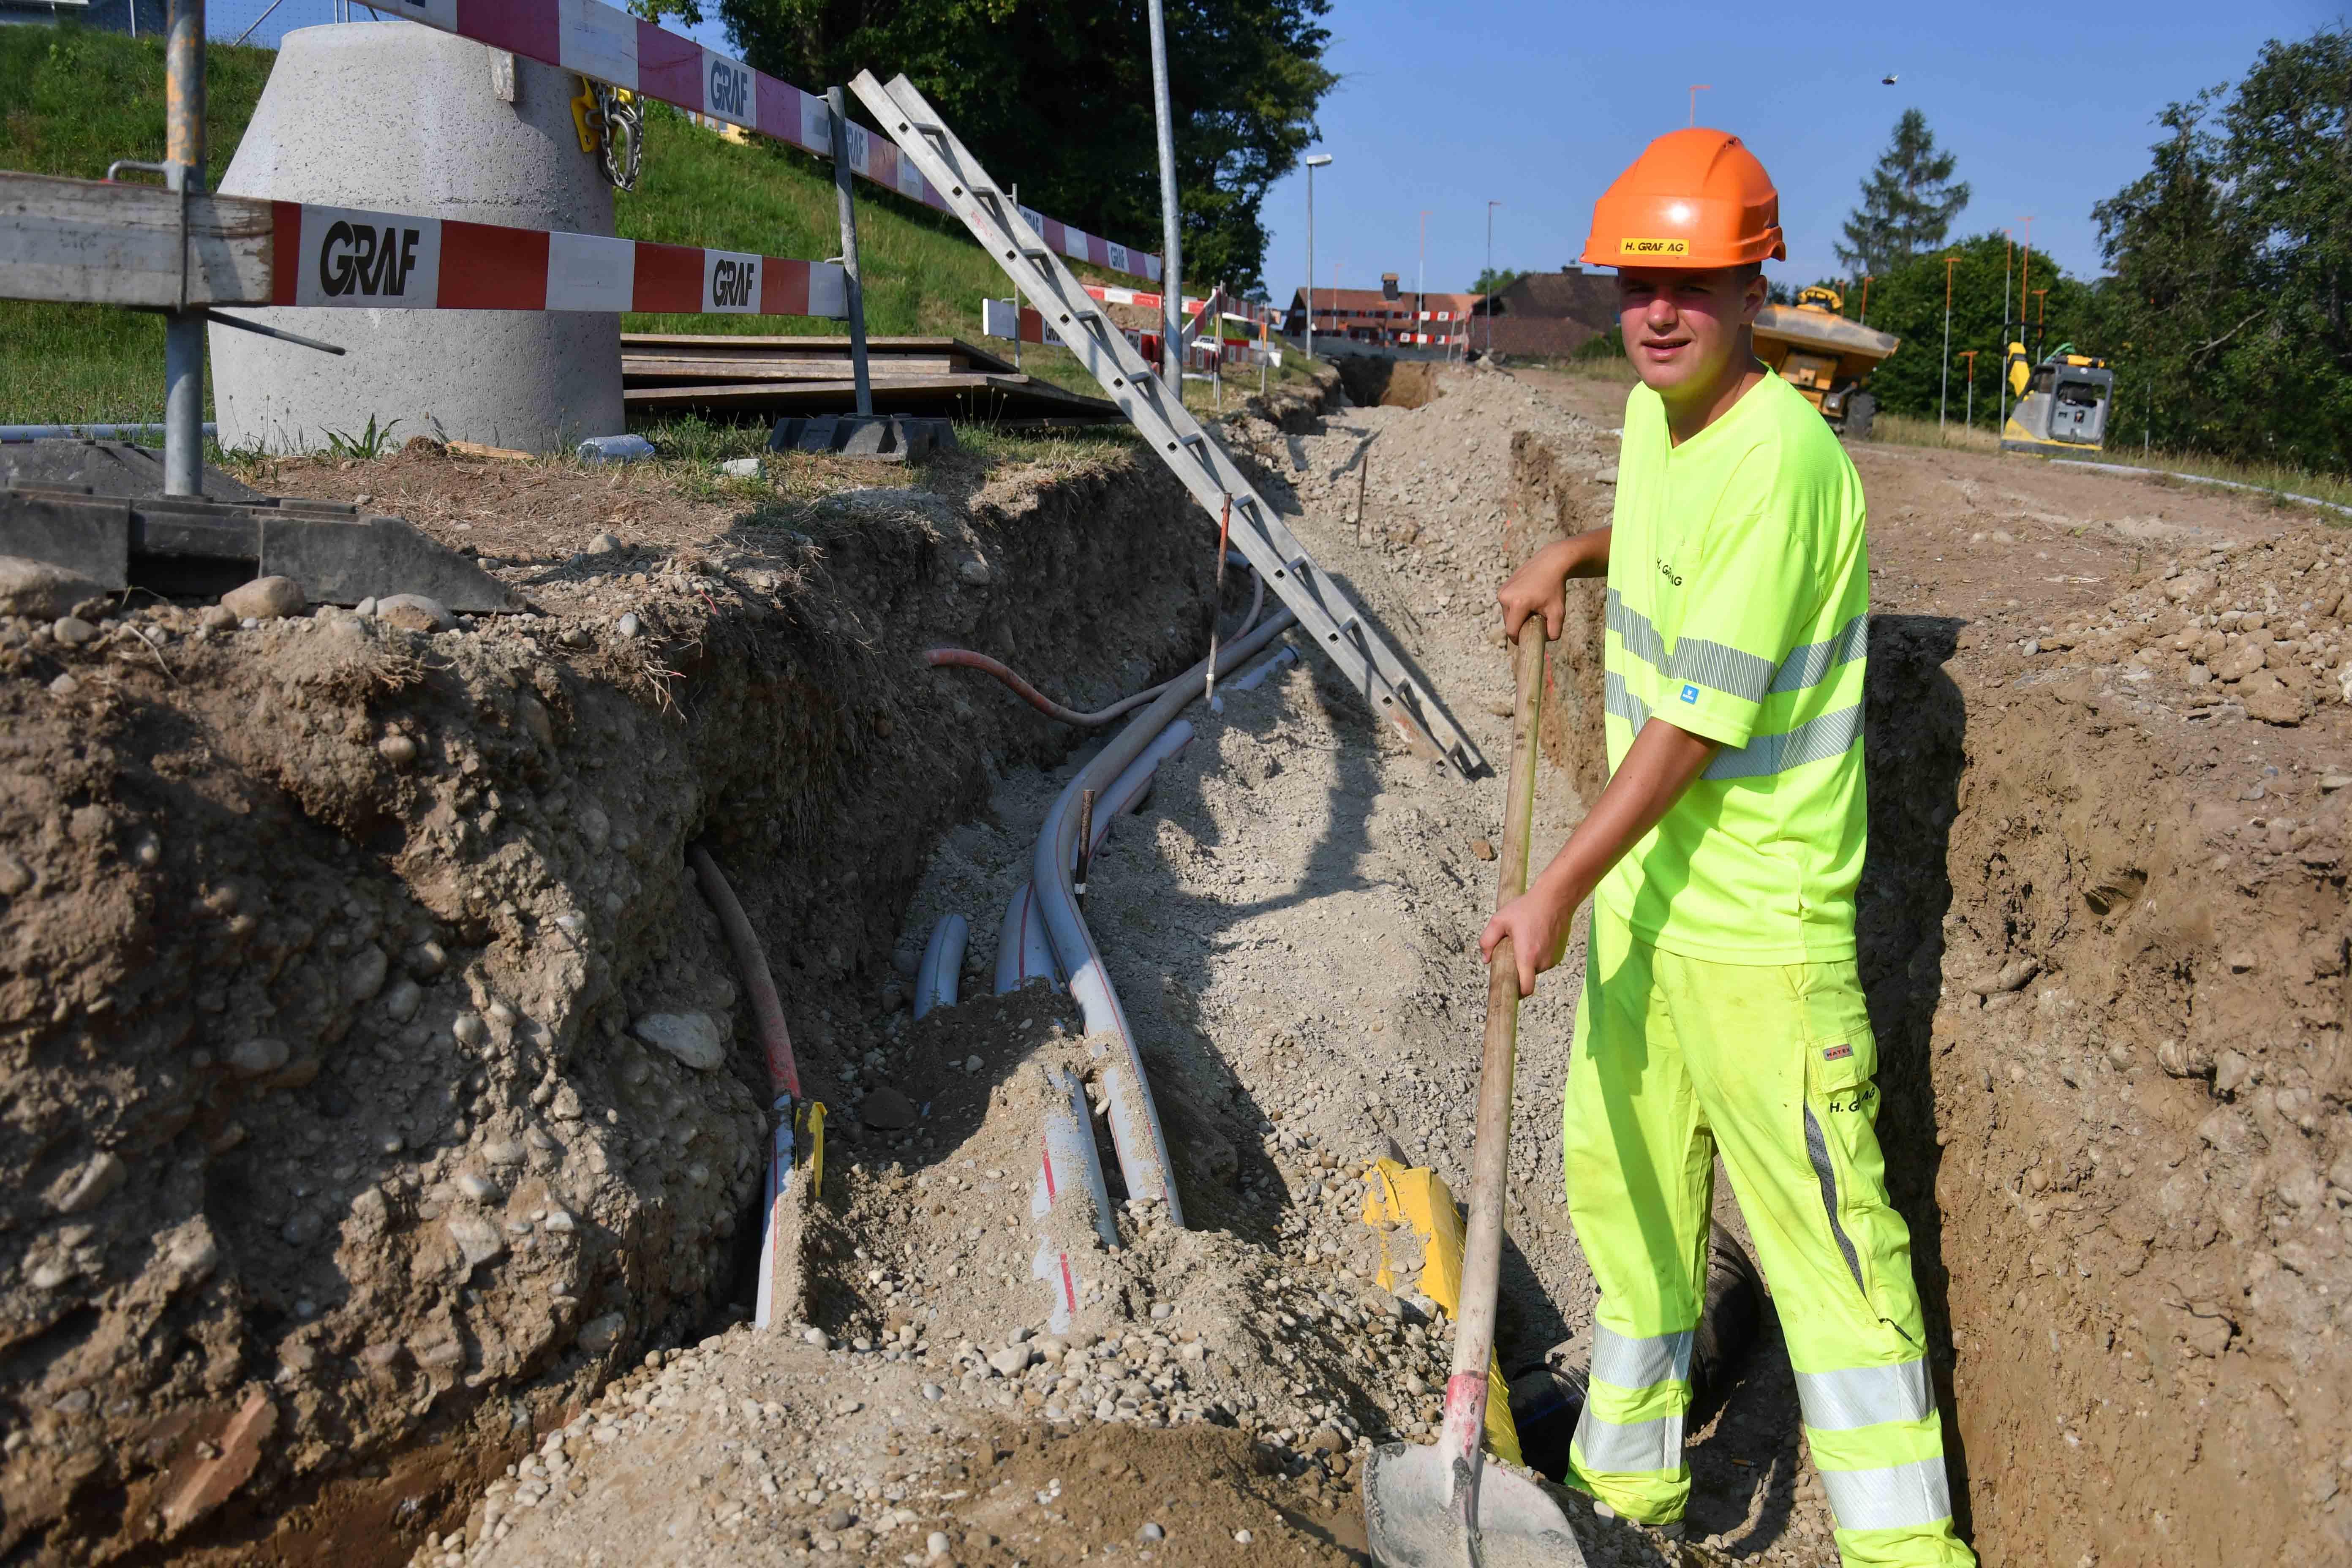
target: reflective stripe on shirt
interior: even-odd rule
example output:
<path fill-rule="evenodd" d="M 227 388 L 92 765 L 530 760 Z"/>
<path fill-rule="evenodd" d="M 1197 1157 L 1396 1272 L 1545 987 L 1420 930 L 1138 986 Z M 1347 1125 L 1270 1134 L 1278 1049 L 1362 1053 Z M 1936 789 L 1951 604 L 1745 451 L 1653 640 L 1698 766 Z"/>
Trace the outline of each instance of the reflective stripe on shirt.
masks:
<path fill-rule="evenodd" d="M 1605 595 L 1604 618 L 1607 628 L 1617 633 L 1628 654 L 1643 661 L 1670 681 L 1695 684 L 1752 702 L 1759 702 L 1768 695 L 1784 695 L 1819 685 L 1838 669 L 1867 656 L 1868 616 L 1854 616 L 1829 639 L 1794 648 L 1776 668 L 1764 659 L 1728 646 L 1687 635 L 1678 639 L 1671 658 L 1664 651 L 1663 639 L 1646 616 L 1624 605 L 1615 590 Z"/>
<path fill-rule="evenodd" d="M 1783 734 L 1756 736 L 1746 748 L 1723 748 L 1701 776 L 1710 781 L 1722 782 L 1768 776 L 1843 753 L 1862 738 L 1862 709 L 1857 705 L 1824 714 Z M 1622 677 L 1611 671 L 1604 674 L 1604 711 L 1626 721 L 1637 733 L 1653 714 L 1647 704 L 1630 691 Z"/>
<path fill-rule="evenodd" d="M 1768 689 L 1772 694 L 1794 692 L 1818 684 L 1837 668 L 1866 656 L 1868 644 L 1868 616 L 1860 614 L 1851 618 L 1834 636 L 1823 641 L 1796 647 L 1781 663 Z"/>

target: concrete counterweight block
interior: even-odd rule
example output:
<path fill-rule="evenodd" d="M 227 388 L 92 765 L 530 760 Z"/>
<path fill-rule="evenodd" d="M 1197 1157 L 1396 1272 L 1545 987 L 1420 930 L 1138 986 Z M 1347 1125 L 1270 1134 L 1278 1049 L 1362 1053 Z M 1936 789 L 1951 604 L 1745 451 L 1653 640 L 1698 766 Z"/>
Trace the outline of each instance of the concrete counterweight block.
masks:
<path fill-rule="evenodd" d="M 231 194 L 425 217 L 611 236 L 613 195 L 593 155 L 581 153 L 570 107 L 572 75 L 404 21 L 316 26 L 289 32 L 221 189 Z M 625 428 L 616 313 L 395 309 L 278 308 L 236 313 L 347 348 L 341 358 L 215 325 L 208 332 L 221 445 L 280 452 L 325 448 L 331 432 L 353 437 L 396 422 L 391 444 L 426 435 L 535 451 L 555 451 Z"/>

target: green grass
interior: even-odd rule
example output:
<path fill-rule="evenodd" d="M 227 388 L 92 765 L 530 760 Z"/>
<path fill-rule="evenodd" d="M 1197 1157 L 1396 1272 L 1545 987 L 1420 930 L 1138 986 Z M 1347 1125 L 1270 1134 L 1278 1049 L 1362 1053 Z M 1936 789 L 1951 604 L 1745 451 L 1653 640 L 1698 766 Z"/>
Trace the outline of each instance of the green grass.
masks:
<path fill-rule="evenodd" d="M 1874 416 L 1870 439 L 1885 444 L 1995 452 L 1998 440 L 1989 420 L 1980 415 L 1975 429 L 1962 425 L 1957 413 L 1948 426 L 1939 428 L 1937 421 L 1881 412 Z"/>
<path fill-rule="evenodd" d="M 839 237 L 830 164 L 773 142 L 735 143 L 658 103 L 647 106 L 645 168 L 638 189 L 615 198 L 616 230 L 625 237 L 814 259 L 838 253 Z M 87 31 L 68 26 L 0 27 L 0 169 L 97 179 L 115 158 L 160 159 L 163 149 L 162 42 Z M 162 318 L 115 309 L 0 301 L 0 424 L 159 421 L 163 417 Z M 978 342 L 980 299 L 1010 295 L 1010 283 L 954 219 L 860 181 L 857 196 L 868 331 L 877 335 L 950 335 Z M 272 50 L 208 47 L 207 161 L 215 183 L 226 170 L 276 57 Z M 800 318 L 628 314 L 623 330 L 833 336 L 846 331 L 842 322 Z M 1066 389 L 1096 395 L 1100 390 L 1067 351 L 1024 345 L 1023 371 Z M 1077 264 L 1081 276 L 1133 287 L 1136 280 Z M 1306 380 L 1304 369 L 1289 364 L 1270 378 L 1276 384 Z M 1207 409 L 1208 388 L 1188 386 L 1187 403 Z M 1254 374 L 1234 377 L 1236 396 L 1255 388 Z M 676 420 L 656 426 L 698 442 Z M 983 345 L 1009 358 L 1009 343 Z"/>
<path fill-rule="evenodd" d="M 118 158 L 159 162 L 164 153 L 163 40 L 83 31 L 70 25 L 0 26 L 0 169 L 96 179 Z M 157 422 L 163 416 L 163 319 L 157 314 L 115 309 L 0 300 L 0 423 Z M 215 46 L 209 51 L 206 111 L 207 166 L 215 182 L 225 172 L 275 58 L 271 51 Z"/>

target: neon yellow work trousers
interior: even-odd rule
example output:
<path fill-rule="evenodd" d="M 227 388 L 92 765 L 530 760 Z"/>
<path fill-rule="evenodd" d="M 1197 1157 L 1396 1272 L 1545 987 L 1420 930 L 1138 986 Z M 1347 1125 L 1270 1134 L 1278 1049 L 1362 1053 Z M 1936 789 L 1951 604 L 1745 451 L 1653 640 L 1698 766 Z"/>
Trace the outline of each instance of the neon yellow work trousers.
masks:
<path fill-rule="evenodd" d="M 1706 1279 L 1715 1156 L 1719 1152 L 1741 1203 L 1796 1372 L 1805 1433 L 1837 1521 L 1836 1539 L 1846 1568 L 1968 1568 L 1976 1559 L 1957 1536 L 1906 1224 L 1888 1204 L 1875 1126 L 1875 1049 L 1854 962 L 1745 966 L 1699 961 L 1654 949 L 1596 907 L 1564 1112 L 1564 1173 L 1571 1220 L 1600 1286 L 1589 1396 L 1572 1444 L 1570 1480 L 1632 1520 L 1661 1524 L 1682 1517 L 1691 1485 L 1683 1447 L 1693 1339 Z"/>

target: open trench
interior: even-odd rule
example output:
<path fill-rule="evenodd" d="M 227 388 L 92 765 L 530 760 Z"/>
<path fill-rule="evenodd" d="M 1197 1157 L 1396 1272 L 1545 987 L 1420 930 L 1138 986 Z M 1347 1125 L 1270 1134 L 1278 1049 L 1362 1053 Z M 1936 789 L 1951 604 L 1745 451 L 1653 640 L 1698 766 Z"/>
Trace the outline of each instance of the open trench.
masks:
<path fill-rule="evenodd" d="M 406 493 L 403 510 L 527 590 L 541 613 L 424 637 L 331 616 L 210 637 L 184 605 L 129 616 L 161 636 L 77 651 L 4 637 L 6 1121 L 0 1549 L 13 1560 L 503 1563 L 856 1559 L 963 1562 L 1360 1560 L 1355 1472 L 1372 1441 L 1431 1431 L 1448 1349 L 1444 1316 L 1374 1278 L 1414 1247 L 1360 1221 L 1364 1165 L 1391 1148 L 1465 1188 L 1499 780 L 1461 780 L 1405 752 L 1310 653 L 1208 710 L 1094 862 L 1085 912 L 1140 1041 L 1190 1223 L 1123 1202 L 1076 1321 L 1052 1332 L 1030 1211 L 1045 1061 L 1087 1072 L 1087 1033 L 1061 991 L 991 994 L 998 926 L 1052 796 L 1094 747 L 973 673 L 919 665 L 943 641 L 999 657 L 1080 707 L 1174 673 L 1206 643 L 1211 557 L 1196 512 L 1142 455 L 1115 448 L 1036 464 L 939 466 L 921 481 L 820 466 L 698 510 L 635 496 L 619 553 L 579 549 L 613 504 L 599 479 L 556 475 L 528 492 L 426 458 L 300 473 L 299 493 Z M 2173 533 L 1934 473 L 1958 502 L 1906 505 L 1926 479 L 1869 459 L 1880 582 L 1868 713 L 1873 845 L 1861 921 L 1894 1195 L 1910 1222 L 1963 1519 L 1988 1562 L 2332 1560 L 2342 1544 L 2344 1101 L 2343 708 L 2326 678 L 2287 727 L 2248 717 L 2276 696 L 2218 676 L 2264 613 L 2312 654 L 2342 626 L 2343 552 L 2293 519 L 2229 510 Z M 1451 375 L 1423 406 L 1291 410 L 1232 430 L 1306 542 L 1388 628 L 1491 756 L 1501 756 L 1509 673 L 1486 607 L 1494 581 L 1548 532 L 1606 518 L 1612 432 L 1531 381 Z M 1591 1562 L 1835 1561 L 1770 1322 L 1748 1363 L 1694 1422 L 1692 1538 L 1675 1543 L 1570 1509 Z M 803 1289 L 781 1332 L 748 1326 L 767 1089 L 733 961 L 684 866 L 689 842 L 712 849 L 765 939 L 810 1094 L 831 1107 L 824 1191 L 795 1215 Z M 1555 982 L 1527 1008 L 1506 1263 L 1505 1357 L 1534 1362 L 1589 1323 L 1592 1292 L 1559 1198 L 1559 1103 L 1571 1003 Z M 1597 591 L 1553 655 L 1538 843 L 1556 842 L 1601 783 Z M 960 1003 L 912 1018 L 913 967 L 939 916 L 971 921 Z M 2006 573 L 1988 610 L 1944 559 Z M 2039 560 L 1986 568 L 1990 524 Z"/>

